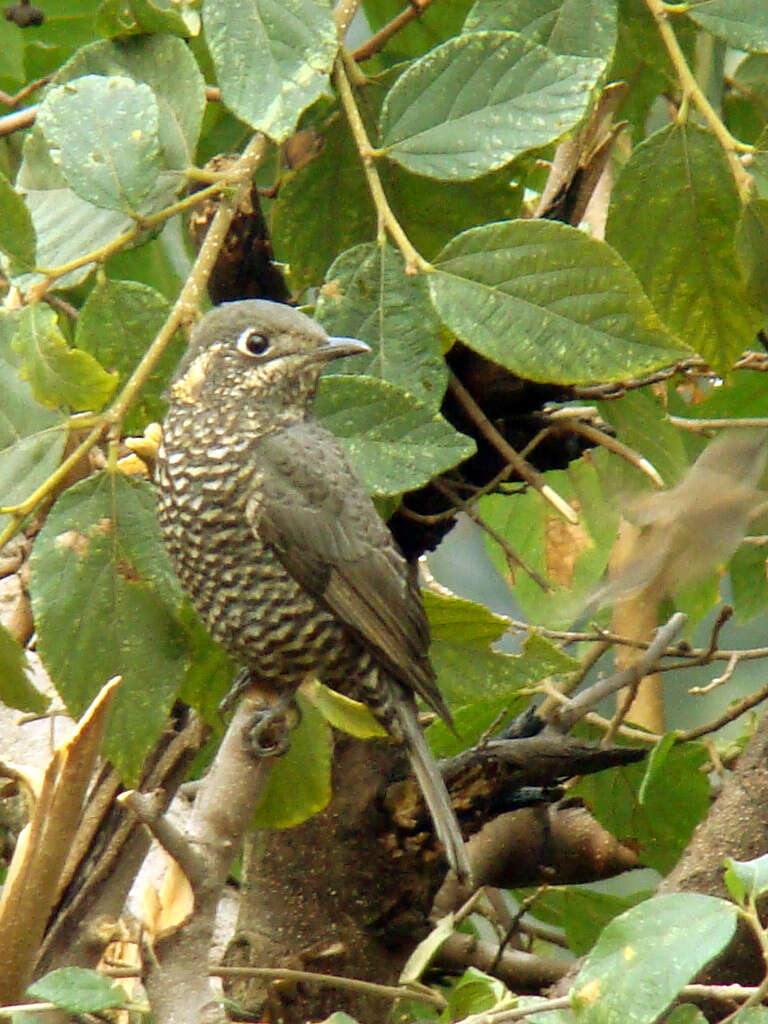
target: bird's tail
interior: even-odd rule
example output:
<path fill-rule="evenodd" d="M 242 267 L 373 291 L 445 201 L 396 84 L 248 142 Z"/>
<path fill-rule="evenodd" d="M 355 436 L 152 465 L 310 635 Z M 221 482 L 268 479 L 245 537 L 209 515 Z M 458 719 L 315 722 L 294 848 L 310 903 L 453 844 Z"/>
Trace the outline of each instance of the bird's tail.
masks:
<path fill-rule="evenodd" d="M 418 720 L 416 707 L 409 701 L 401 700 L 394 703 L 394 709 L 405 743 L 411 765 L 432 818 L 438 838 L 443 845 L 448 862 L 464 882 L 471 884 L 472 878 L 468 857 L 452 803 L 439 768 L 429 747 Z"/>

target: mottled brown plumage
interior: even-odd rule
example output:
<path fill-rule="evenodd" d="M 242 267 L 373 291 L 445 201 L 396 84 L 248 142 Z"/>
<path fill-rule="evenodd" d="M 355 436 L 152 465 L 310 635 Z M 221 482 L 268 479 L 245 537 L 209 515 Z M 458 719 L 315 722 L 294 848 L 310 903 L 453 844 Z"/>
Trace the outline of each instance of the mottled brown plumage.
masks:
<path fill-rule="evenodd" d="M 464 876 L 469 873 L 465 850 L 445 786 L 418 724 L 414 692 L 444 718 L 450 720 L 428 657 L 429 633 L 415 578 L 335 438 L 311 416 L 310 407 L 320 372 L 331 359 L 365 349 L 351 339 L 329 339 L 319 324 L 291 308 L 260 300 L 227 303 L 209 312 L 199 324 L 174 382 L 157 469 L 160 519 L 165 539 L 182 583 L 210 631 L 250 672 L 256 684 L 291 694 L 308 675 L 367 704 L 388 731 L 405 744 L 450 863 Z"/>

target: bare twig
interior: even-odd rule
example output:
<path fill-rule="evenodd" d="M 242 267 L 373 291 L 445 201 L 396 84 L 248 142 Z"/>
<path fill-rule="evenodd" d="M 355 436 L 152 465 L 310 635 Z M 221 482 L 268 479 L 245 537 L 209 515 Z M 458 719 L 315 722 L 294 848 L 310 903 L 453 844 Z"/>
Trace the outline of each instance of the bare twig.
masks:
<path fill-rule="evenodd" d="M 383 48 L 389 40 L 414 20 L 418 18 L 435 0 L 410 0 L 409 4 L 394 18 L 351 54 L 355 62 L 361 62 L 368 59 Z"/>
<path fill-rule="evenodd" d="M 651 463 L 637 452 L 622 442 L 594 426 L 577 419 L 564 421 L 568 429 L 609 450 L 620 456 L 651 479 L 657 487 L 663 488 L 665 484 L 659 473 Z"/>
<path fill-rule="evenodd" d="M 443 480 L 435 479 L 433 483 L 435 487 L 448 497 L 453 503 L 456 509 L 462 511 L 488 534 L 501 548 L 509 563 L 517 566 L 527 573 L 532 580 L 542 589 L 546 592 L 550 592 L 552 588 L 545 579 L 519 556 L 500 533 L 482 519 L 470 503 L 459 498 Z"/>
<path fill-rule="evenodd" d="M 455 376 L 449 377 L 449 389 L 457 399 L 474 424 L 485 438 L 506 460 L 520 477 L 533 488 L 568 521 L 575 525 L 580 520 L 574 509 L 547 484 L 543 476 L 521 457 L 517 451 L 510 445 L 488 418 L 472 396 Z"/>
<path fill-rule="evenodd" d="M 568 731 L 599 701 L 625 687 L 630 686 L 653 670 L 657 662 L 665 656 L 666 649 L 684 627 L 687 618 L 685 614 L 678 612 L 673 614 L 666 624 L 658 629 L 655 637 L 647 649 L 634 664 L 625 669 L 597 682 L 571 700 L 569 705 L 558 717 L 558 725 L 564 731 Z"/>

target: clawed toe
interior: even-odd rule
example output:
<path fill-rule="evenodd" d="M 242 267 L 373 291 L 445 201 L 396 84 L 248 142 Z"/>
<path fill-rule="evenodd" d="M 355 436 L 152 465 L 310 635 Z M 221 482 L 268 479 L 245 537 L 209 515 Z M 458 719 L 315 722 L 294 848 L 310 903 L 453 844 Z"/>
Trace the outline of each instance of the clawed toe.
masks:
<path fill-rule="evenodd" d="M 286 753 L 290 747 L 289 733 L 301 720 L 299 708 L 293 698 L 279 700 L 274 704 L 264 706 L 254 711 L 244 729 L 243 740 L 246 749 L 256 758 L 279 757 Z"/>

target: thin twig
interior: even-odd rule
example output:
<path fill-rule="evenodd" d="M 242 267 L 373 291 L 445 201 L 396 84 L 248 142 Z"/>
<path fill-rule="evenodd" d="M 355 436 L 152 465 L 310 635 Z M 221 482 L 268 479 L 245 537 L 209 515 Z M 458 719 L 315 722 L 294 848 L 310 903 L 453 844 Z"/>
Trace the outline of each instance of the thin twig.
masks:
<path fill-rule="evenodd" d="M 751 186 L 751 178 L 739 161 L 738 154 L 754 152 L 755 147 L 741 142 L 730 133 L 706 96 L 690 68 L 684 53 L 669 22 L 669 10 L 663 0 L 644 0 L 656 24 L 660 35 L 685 95 L 692 100 L 727 156 L 740 196 L 746 197 Z"/>
<path fill-rule="evenodd" d="M 559 725 L 564 731 L 568 731 L 583 717 L 585 713 L 601 700 L 627 686 L 633 685 L 635 681 L 649 674 L 655 667 L 657 662 L 665 656 L 665 652 L 670 643 L 682 630 L 687 620 L 687 616 L 680 612 L 673 614 L 666 624 L 658 629 L 653 640 L 647 649 L 634 664 L 597 682 L 571 700 L 569 707 L 559 715 Z"/>
<path fill-rule="evenodd" d="M 733 705 L 720 716 L 709 723 L 684 731 L 678 732 L 676 739 L 679 743 L 691 741 L 718 730 L 736 719 L 744 713 L 768 699 L 768 683 L 759 690 Z"/>
<path fill-rule="evenodd" d="M 350 84 L 350 73 L 355 71 L 356 67 L 342 48 L 334 66 L 334 79 L 351 132 L 360 156 L 371 196 L 376 209 L 380 229 L 387 232 L 401 253 L 405 262 L 406 273 L 414 274 L 432 270 L 431 266 L 415 249 L 392 211 L 383 188 L 374 160 L 376 153 L 370 142 Z"/>
<path fill-rule="evenodd" d="M 501 548 L 509 562 L 519 567 L 542 589 L 546 592 L 551 592 L 552 588 L 548 582 L 519 556 L 500 533 L 482 519 L 470 503 L 463 500 L 450 489 L 444 481 L 435 478 L 433 485 L 442 493 L 451 500 L 457 509 L 463 512 L 492 538 Z"/>
<path fill-rule="evenodd" d="M 390 1000 L 408 999 L 443 1009 L 447 1004 L 446 1000 L 436 992 L 430 991 L 423 987 L 397 987 L 374 983 L 358 979 L 284 968 L 240 967 L 211 967 L 210 976 L 225 978 L 261 978 L 279 980 L 287 980 L 377 995 Z"/>
<path fill-rule="evenodd" d="M 435 0 L 412 0 L 408 6 L 352 53 L 353 59 L 357 62 L 361 62 L 371 57 L 382 49 L 390 39 L 423 13 Z"/>
<path fill-rule="evenodd" d="M 706 432 L 714 429 L 737 428 L 761 428 L 768 429 L 768 417 L 743 417 L 700 419 L 692 419 L 668 414 L 666 418 L 672 425 L 684 430 L 695 433 Z"/>
<path fill-rule="evenodd" d="M 540 493 L 565 519 L 576 525 L 580 519 L 574 509 L 547 484 L 543 476 L 525 461 L 501 434 L 488 418 L 472 396 L 455 376 L 451 374 L 448 386 L 474 424 L 485 438 L 506 460 L 523 480 Z"/>
<path fill-rule="evenodd" d="M 656 486 L 661 488 L 665 486 L 663 479 L 653 465 L 644 457 L 622 442 L 594 426 L 577 419 L 567 419 L 558 421 L 563 422 L 573 433 L 577 433 L 598 445 L 602 446 L 620 456 L 651 479 Z"/>

